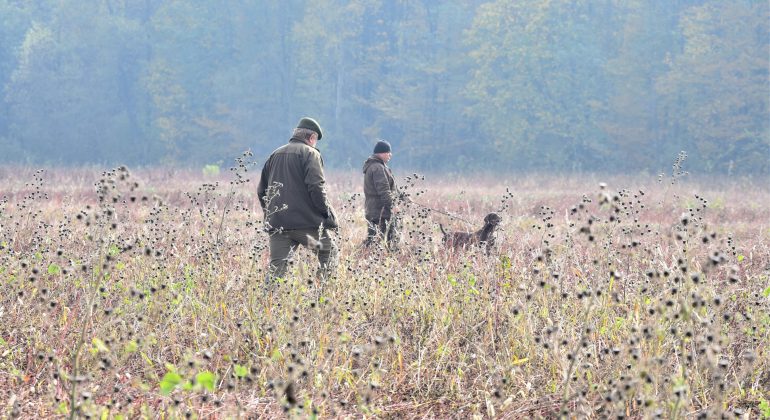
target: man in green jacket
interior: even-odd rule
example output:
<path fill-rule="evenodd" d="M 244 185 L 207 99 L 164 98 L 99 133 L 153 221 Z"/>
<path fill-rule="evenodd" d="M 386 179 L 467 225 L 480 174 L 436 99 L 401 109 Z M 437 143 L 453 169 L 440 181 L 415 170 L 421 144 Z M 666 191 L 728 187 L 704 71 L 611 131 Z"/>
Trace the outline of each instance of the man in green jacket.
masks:
<path fill-rule="evenodd" d="M 323 134 L 320 126 L 314 119 L 305 117 L 300 120 L 288 144 L 276 149 L 267 160 L 263 168 L 258 188 L 258 195 L 264 214 L 265 226 L 270 235 L 269 241 L 270 261 L 268 280 L 285 276 L 289 257 L 300 244 L 316 252 L 320 265 L 317 275 L 323 282 L 334 274 L 337 265 L 338 249 L 333 239 L 329 234 L 329 230 L 337 229 L 337 222 L 332 207 L 328 204 L 321 153 L 315 147 Z"/>
<path fill-rule="evenodd" d="M 397 224 L 394 215 L 394 202 L 398 195 L 398 191 L 391 171 L 387 164 L 392 157 L 391 146 L 388 142 L 380 140 L 376 143 L 373 153 L 365 162 L 363 167 L 364 179 L 365 216 L 368 226 L 368 233 L 365 245 L 368 246 L 385 237 L 387 247 L 392 249 L 397 246 L 398 238 Z"/>

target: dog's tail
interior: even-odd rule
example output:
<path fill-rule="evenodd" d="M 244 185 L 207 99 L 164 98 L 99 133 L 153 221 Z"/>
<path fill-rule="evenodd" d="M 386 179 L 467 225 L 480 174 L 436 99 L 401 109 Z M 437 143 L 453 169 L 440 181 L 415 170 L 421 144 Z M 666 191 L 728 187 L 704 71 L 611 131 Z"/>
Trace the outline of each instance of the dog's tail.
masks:
<path fill-rule="evenodd" d="M 448 234 L 447 233 L 444 229 L 442 224 L 440 223 L 439 222 L 439 227 L 442 234 L 444 238 L 447 238 Z"/>

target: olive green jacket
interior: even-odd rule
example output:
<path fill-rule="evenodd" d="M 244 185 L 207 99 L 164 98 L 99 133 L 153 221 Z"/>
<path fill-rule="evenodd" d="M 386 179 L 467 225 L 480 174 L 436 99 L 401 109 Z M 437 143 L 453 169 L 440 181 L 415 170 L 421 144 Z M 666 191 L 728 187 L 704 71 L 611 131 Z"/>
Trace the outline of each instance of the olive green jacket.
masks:
<path fill-rule="evenodd" d="M 323 224 L 325 228 L 333 229 L 337 227 L 336 218 L 330 205 L 328 204 L 322 158 L 320 152 L 300 139 L 292 138 L 287 144 L 275 150 L 268 159 L 263 168 L 257 192 L 265 217 L 266 227 L 271 231 L 278 230 L 316 228 Z"/>
<path fill-rule="evenodd" d="M 390 219 L 394 199 L 397 195 L 397 189 L 394 178 L 390 169 L 379 157 L 373 155 L 368 158 L 363 166 L 364 180 L 365 212 L 365 219 L 372 221 L 378 221 L 382 219 Z"/>

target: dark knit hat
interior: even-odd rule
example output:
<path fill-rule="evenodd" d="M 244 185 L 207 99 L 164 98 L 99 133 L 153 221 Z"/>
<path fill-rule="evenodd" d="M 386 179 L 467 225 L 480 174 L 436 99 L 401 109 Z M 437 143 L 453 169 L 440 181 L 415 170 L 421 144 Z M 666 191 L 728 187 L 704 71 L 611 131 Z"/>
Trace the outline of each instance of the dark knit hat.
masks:
<path fill-rule="evenodd" d="M 318 122 L 311 118 L 307 117 L 303 117 L 298 123 L 297 128 L 301 128 L 310 130 L 316 132 L 320 141 L 323 135 L 322 130 Z"/>
<path fill-rule="evenodd" d="M 374 152 L 372 152 L 376 154 L 379 153 L 386 153 L 391 152 L 391 145 L 387 141 L 381 140 L 376 143 L 376 144 L 374 148 Z"/>

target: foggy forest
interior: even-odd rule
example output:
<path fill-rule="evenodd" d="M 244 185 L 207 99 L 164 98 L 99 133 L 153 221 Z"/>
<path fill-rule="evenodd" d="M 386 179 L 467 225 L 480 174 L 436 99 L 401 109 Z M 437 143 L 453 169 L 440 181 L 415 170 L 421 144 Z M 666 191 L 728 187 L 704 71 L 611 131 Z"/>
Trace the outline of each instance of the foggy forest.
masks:
<path fill-rule="evenodd" d="M 669 167 L 678 152 L 687 150 L 692 168 L 700 173 L 768 173 L 770 168 L 769 2 L 762 0 L 717 1 L 567 0 L 430 1 L 334 0 L 236 1 L 0 0 L 0 161 L 7 163 L 170 165 L 195 166 L 226 163 L 246 149 L 262 157 L 287 140 L 296 121 L 305 114 L 318 119 L 329 135 L 320 145 L 330 168 L 358 167 L 377 138 L 387 139 L 395 148 L 394 165 L 437 172 L 479 169 L 608 172 L 658 172 Z"/>

